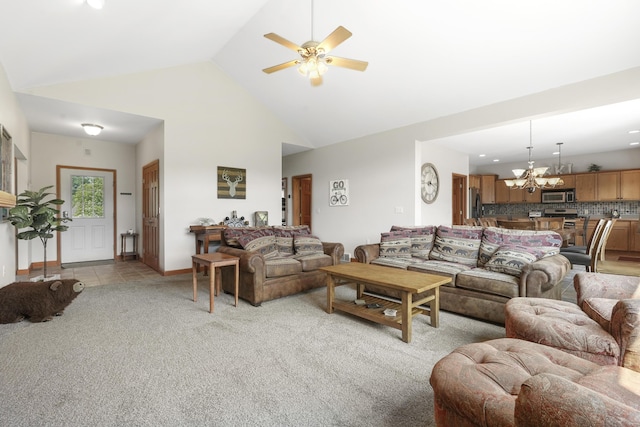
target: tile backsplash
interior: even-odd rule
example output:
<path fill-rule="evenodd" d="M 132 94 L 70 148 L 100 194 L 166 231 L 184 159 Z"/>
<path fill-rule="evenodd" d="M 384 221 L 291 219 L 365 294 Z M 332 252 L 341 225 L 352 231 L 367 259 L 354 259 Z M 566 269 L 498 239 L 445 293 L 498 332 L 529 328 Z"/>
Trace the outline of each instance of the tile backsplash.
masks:
<path fill-rule="evenodd" d="M 548 203 L 542 204 L 505 204 L 483 205 L 484 209 L 484 216 L 492 216 L 494 215 L 516 217 L 527 217 L 530 211 L 542 211 L 553 208 L 558 209 L 568 208 L 577 210 L 579 216 L 609 216 L 613 210 L 617 210 L 621 215 L 635 215 L 636 219 L 640 214 L 640 201 L 622 201 L 620 202 L 585 202 L 549 204 Z"/>

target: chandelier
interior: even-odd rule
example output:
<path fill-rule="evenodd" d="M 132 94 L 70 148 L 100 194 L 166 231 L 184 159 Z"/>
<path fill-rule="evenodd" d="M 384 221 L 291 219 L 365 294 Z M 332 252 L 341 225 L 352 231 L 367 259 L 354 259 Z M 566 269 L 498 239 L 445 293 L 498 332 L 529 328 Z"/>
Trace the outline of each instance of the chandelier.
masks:
<path fill-rule="evenodd" d="M 553 188 L 564 183 L 559 177 L 545 178 L 544 175 L 547 171 L 549 167 L 542 167 L 534 168 L 534 162 L 531 158 L 531 153 L 533 148 L 532 143 L 532 121 L 530 121 L 530 143 L 527 149 L 529 150 L 528 161 L 528 169 L 513 169 L 512 171 L 517 179 L 505 180 L 506 186 L 512 189 L 525 189 L 530 193 L 534 193 L 537 188 Z"/>

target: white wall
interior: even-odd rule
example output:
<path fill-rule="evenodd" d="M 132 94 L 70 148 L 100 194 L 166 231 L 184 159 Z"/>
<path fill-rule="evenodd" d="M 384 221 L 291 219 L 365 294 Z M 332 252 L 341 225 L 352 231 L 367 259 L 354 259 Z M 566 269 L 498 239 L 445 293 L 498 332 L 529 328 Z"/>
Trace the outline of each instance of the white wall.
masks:
<path fill-rule="evenodd" d="M 29 159 L 30 153 L 30 135 L 26 119 L 19 107 L 17 101 L 8 81 L 4 68 L 0 65 L 0 122 L 11 135 L 13 144 Z M 16 268 L 15 253 L 16 242 L 15 235 L 15 228 L 8 222 L 0 222 L 0 287 L 15 281 Z M 28 181 L 29 161 L 21 161 L 16 175 L 18 180 L 18 193 L 22 192 L 26 187 Z M 29 242 L 21 241 L 19 243 L 22 253 L 26 254 Z"/>
<path fill-rule="evenodd" d="M 302 143 L 301 139 L 211 62 L 200 63 L 116 77 L 71 83 L 33 89 L 31 94 L 146 116 L 164 120 L 164 146 L 161 152 L 161 216 L 165 251 L 160 261 L 162 270 L 169 271 L 191 268 L 190 257 L 194 250 L 194 237 L 186 229 L 200 217 L 212 217 L 217 223 L 236 209 L 239 216 L 252 217 L 256 210 L 269 210 L 270 221 L 278 223 L 281 207 L 281 142 Z M 247 169 L 247 196 L 245 200 L 217 199 L 216 181 L 217 165 Z"/>
<path fill-rule="evenodd" d="M 421 152 L 415 157 L 422 160 L 416 166 L 418 176 L 414 181 L 417 186 L 420 182 L 421 164 L 427 162 L 434 164 L 438 172 L 440 184 L 439 194 L 435 202 L 429 204 L 421 203 L 420 189 L 418 186 L 415 191 L 418 201 L 418 206 L 422 209 L 418 217 L 422 219 L 417 224 L 424 225 L 451 225 L 452 221 L 452 210 L 453 174 L 464 175 L 468 175 L 468 169 L 469 159 L 467 154 L 448 149 L 436 144 L 427 142 L 423 142 L 418 145 Z M 467 195 L 467 188 L 462 191 Z"/>
<path fill-rule="evenodd" d="M 136 148 L 134 144 L 113 143 L 91 138 L 71 138 L 65 136 L 32 132 L 31 190 L 37 190 L 48 185 L 55 185 L 50 191 L 54 193 L 58 190 L 55 186 L 56 182 L 56 169 L 57 165 L 81 168 L 91 168 L 112 169 L 116 170 L 116 201 L 117 205 L 116 228 L 116 235 L 134 227 L 135 197 L 135 158 Z M 47 242 L 47 262 L 58 260 L 57 243 L 58 235 L 54 232 L 54 237 Z M 31 244 L 31 263 L 43 261 L 42 244 L 37 240 Z M 19 269 L 25 269 L 30 266 L 20 264 Z M 114 242 L 117 251 L 119 242 Z M 124 192 L 132 195 L 120 195 Z M 89 150 L 89 154 L 84 150 Z"/>
<path fill-rule="evenodd" d="M 468 174 L 468 156 L 425 142 L 417 142 L 410 132 L 404 128 L 373 135 L 314 150 L 288 156 L 283 159 L 283 177 L 287 177 L 289 183 L 294 175 L 312 174 L 312 232 L 323 240 L 343 243 L 346 252 L 353 254 L 355 247 L 368 242 L 379 242 L 381 232 L 389 231 L 391 225 L 451 224 L 451 173 Z M 423 204 L 420 194 L 420 166 L 426 160 L 436 165 L 442 183 L 437 201 L 429 205 Z M 348 206 L 329 206 L 329 181 L 348 178 L 350 194 Z M 291 207 L 288 199 L 290 214 Z"/>

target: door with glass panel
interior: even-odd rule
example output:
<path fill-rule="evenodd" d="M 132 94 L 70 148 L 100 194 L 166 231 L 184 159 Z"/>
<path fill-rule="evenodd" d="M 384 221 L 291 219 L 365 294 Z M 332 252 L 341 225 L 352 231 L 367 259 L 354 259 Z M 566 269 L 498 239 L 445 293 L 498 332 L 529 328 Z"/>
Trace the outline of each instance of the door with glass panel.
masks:
<path fill-rule="evenodd" d="M 61 197 L 66 203 L 60 207 L 61 215 L 71 217 L 72 221 L 65 224 L 70 227 L 67 231 L 58 234 L 61 240 L 61 262 L 66 263 L 114 259 L 114 188 L 115 172 L 110 170 L 80 169 L 60 168 L 60 191 Z"/>

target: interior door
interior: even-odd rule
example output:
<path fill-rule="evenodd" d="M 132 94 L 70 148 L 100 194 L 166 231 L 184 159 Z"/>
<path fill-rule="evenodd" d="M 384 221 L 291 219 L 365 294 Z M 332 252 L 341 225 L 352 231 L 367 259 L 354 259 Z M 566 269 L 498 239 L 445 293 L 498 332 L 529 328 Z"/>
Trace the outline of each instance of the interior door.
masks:
<path fill-rule="evenodd" d="M 467 196 L 466 189 L 467 183 L 466 176 L 464 175 L 453 174 L 452 181 L 452 225 L 462 225 L 466 217 L 467 207 Z"/>
<path fill-rule="evenodd" d="M 98 169 L 76 169 L 64 167 L 58 169 L 60 187 L 60 197 L 66 202 L 60 207 L 61 215 L 71 217 L 72 221 L 65 223 L 70 228 L 66 231 L 58 234 L 61 242 L 60 247 L 60 259 L 62 263 L 66 263 L 114 259 L 115 255 L 115 237 L 114 233 L 115 211 L 114 187 L 115 183 L 115 171 Z"/>
<path fill-rule="evenodd" d="M 159 252 L 160 248 L 159 237 L 159 221 L 160 203 L 159 196 L 160 192 L 159 171 L 159 162 L 157 160 L 143 167 L 143 171 L 142 192 L 143 196 L 142 209 L 142 234 L 143 262 L 150 267 L 157 271 L 160 271 L 159 260 Z"/>
<path fill-rule="evenodd" d="M 312 175 L 292 176 L 292 187 L 293 225 L 308 225 L 311 230 L 312 225 L 312 208 L 311 204 L 312 196 Z"/>

